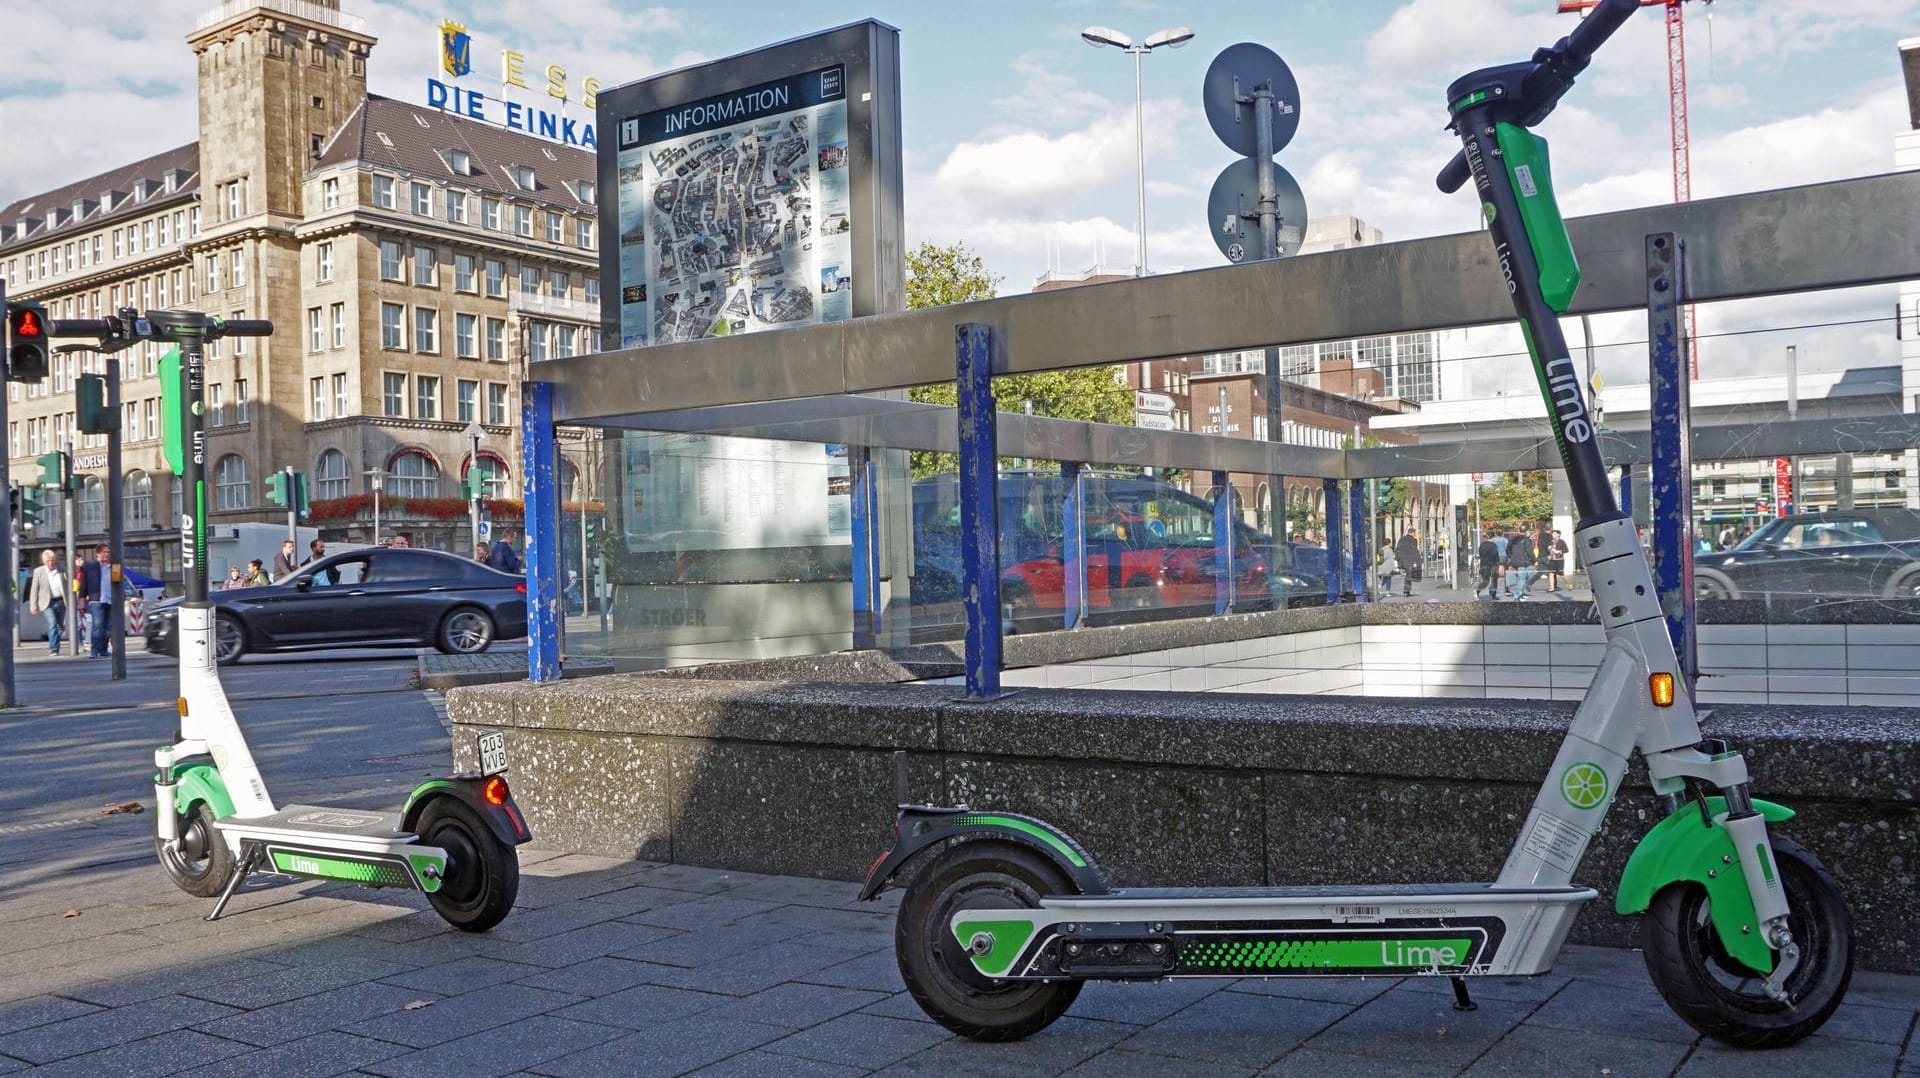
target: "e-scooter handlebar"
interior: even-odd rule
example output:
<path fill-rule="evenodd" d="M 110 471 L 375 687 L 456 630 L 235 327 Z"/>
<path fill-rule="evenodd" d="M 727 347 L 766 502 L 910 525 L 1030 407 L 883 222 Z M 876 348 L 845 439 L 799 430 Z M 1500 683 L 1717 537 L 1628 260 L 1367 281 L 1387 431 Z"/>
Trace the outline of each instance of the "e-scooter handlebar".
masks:
<path fill-rule="evenodd" d="M 103 337 L 115 335 L 118 328 L 114 320 L 104 319 L 58 319 L 48 321 L 48 336 L 56 338 L 65 337 Z"/>
<path fill-rule="evenodd" d="M 271 320 L 255 319 L 222 319 L 214 321 L 214 331 L 210 336 L 230 337 L 235 336 L 271 336 L 274 331 Z"/>
<path fill-rule="evenodd" d="M 1435 181 L 1441 193 L 1452 194 L 1459 190 L 1470 177 L 1470 168 L 1467 156 L 1464 150 L 1459 150 L 1441 171 Z"/>
<path fill-rule="evenodd" d="M 1639 0 L 1602 0 L 1574 29 L 1566 38 L 1568 55 L 1578 60 L 1583 67 L 1603 42 L 1622 26 L 1640 6 Z"/>

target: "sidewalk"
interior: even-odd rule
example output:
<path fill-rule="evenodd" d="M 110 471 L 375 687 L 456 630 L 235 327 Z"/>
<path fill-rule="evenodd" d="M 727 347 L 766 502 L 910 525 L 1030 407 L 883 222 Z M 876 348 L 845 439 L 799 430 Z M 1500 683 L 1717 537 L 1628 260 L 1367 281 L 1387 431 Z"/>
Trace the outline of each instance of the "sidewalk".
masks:
<path fill-rule="evenodd" d="M 989 1046 L 956 1039 L 926 1019 L 903 991 L 892 954 L 892 902 L 857 904 L 851 884 L 524 851 L 520 907 L 490 935 L 450 931 L 415 895 L 307 882 L 245 891 L 219 923 L 200 921 L 210 904 L 173 891 L 152 864 L 145 815 L 90 822 L 84 836 L 50 831 L 27 837 L 50 853 L 79 843 L 112 851 L 53 871 L 10 863 L 12 895 L 0 903 L 0 1074 L 38 1064 L 37 1074 L 237 1075 L 364 1073 L 389 1076 L 572 1075 L 1251 1075 L 1656 1075 L 1883 1076 L 1920 1074 L 1920 1048 L 1913 1044 L 1920 978 L 1858 973 L 1847 1003 L 1821 1034 L 1789 1050 L 1754 1056 L 1702 1042 L 1659 1001 L 1635 953 L 1573 946 L 1545 978 L 1474 981 L 1477 1012 L 1455 1012 L 1445 980 L 1303 980 L 1089 985 L 1066 1017 L 1027 1041 Z"/>

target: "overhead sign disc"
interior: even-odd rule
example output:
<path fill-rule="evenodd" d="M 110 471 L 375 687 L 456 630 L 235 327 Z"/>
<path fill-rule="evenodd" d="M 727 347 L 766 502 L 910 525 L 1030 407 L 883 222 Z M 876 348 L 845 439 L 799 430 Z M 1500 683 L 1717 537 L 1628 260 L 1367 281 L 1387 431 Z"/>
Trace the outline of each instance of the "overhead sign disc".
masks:
<path fill-rule="evenodd" d="M 1213 60 L 1203 80 L 1203 107 L 1214 133 L 1233 151 L 1249 158 L 1258 152 L 1254 110 L 1251 103 L 1241 104 L 1239 99 L 1251 97 L 1257 85 L 1270 85 L 1275 101 L 1272 119 L 1273 151 L 1277 152 L 1289 143 L 1299 126 L 1299 92 L 1297 83 L 1285 62 L 1267 46 L 1243 42 L 1228 47 Z"/>
<path fill-rule="evenodd" d="M 1236 263 L 1295 255 L 1303 242 L 1308 220 L 1304 195 L 1297 181 L 1281 166 L 1274 164 L 1275 207 L 1278 214 L 1275 252 L 1260 252 L 1259 192 L 1256 162 L 1248 157 L 1230 163 L 1215 181 L 1208 197 L 1208 224 L 1215 243 L 1230 262 Z"/>

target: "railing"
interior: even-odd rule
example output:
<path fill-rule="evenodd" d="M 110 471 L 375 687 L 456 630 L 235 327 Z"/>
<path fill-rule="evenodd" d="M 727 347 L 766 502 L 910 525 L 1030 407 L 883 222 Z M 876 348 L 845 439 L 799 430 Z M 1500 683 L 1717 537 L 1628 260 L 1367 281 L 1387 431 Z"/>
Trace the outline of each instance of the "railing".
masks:
<path fill-rule="evenodd" d="M 265 9 L 350 32 L 362 32 L 366 23 L 363 18 L 341 12 L 338 8 L 309 0 L 228 0 L 228 2 L 200 16 L 196 24 L 196 31 L 221 23 L 255 9 Z"/>

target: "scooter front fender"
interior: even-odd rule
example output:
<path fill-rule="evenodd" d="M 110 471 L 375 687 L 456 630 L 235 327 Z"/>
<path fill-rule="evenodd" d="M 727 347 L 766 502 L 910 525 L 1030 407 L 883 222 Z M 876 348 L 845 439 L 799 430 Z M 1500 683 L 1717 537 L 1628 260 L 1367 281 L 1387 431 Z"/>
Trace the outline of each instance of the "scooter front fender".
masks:
<path fill-rule="evenodd" d="M 1011 813 L 977 812 L 965 808 L 902 805 L 896 818 L 895 844 L 876 858 L 869 869 L 859 899 L 873 900 L 913 859 L 950 839 L 996 838 L 1032 848 L 1056 864 L 1075 884 L 1079 894 L 1103 894 L 1109 890 L 1104 874 L 1093 860 L 1073 839 L 1040 819 Z"/>
<path fill-rule="evenodd" d="M 196 803 L 204 802 L 208 804 L 217 820 L 234 815 L 235 808 L 218 769 L 210 763 L 183 762 L 172 765 L 171 772 L 175 788 L 174 803 L 176 813 L 183 816 L 189 814 Z"/>
<path fill-rule="evenodd" d="M 1615 907 L 1624 915 L 1645 912 L 1657 891 L 1674 882 L 1693 882 L 1703 887 L 1709 896 L 1712 923 L 1727 953 L 1756 971 L 1772 972 L 1775 955 L 1756 921 L 1753 898 L 1733 841 L 1723 822 L 1727 811 L 1724 797 L 1706 798 L 1708 820 L 1703 822 L 1698 805 L 1690 802 L 1655 826 L 1638 844 L 1623 872 Z M 1793 818 L 1793 809 L 1755 798 L 1751 804 L 1768 824 Z"/>

